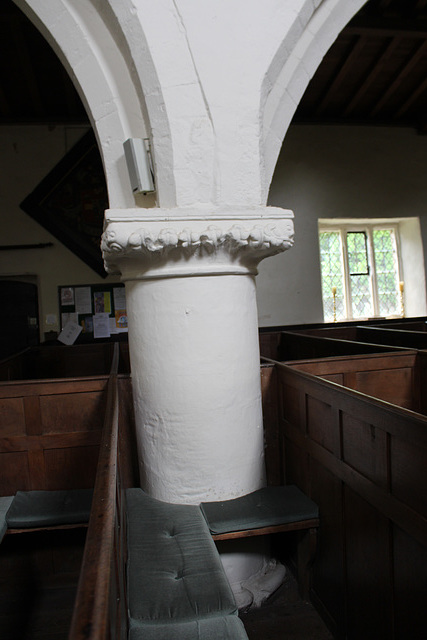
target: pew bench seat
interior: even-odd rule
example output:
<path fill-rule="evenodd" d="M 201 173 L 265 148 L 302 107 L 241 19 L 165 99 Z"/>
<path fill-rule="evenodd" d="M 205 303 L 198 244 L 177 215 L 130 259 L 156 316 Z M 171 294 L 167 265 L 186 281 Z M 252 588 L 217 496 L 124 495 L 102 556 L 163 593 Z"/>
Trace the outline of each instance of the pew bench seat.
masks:
<path fill-rule="evenodd" d="M 201 503 L 200 508 L 205 518 L 212 536 L 215 541 L 271 534 L 294 531 L 298 532 L 297 565 L 297 574 L 300 593 L 304 598 L 308 598 L 309 590 L 310 567 L 314 559 L 317 543 L 317 530 L 319 526 L 319 507 L 294 484 L 284 486 L 268 486 L 241 497 L 223 501 Z"/>
<path fill-rule="evenodd" d="M 42 491 L 18 491 L 15 496 L 0 498 L 0 533 L 18 533 L 50 528 L 65 528 L 86 525 L 89 521 L 93 493 L 92 489 L 76 489 L 72 490 Z"/>
<path fill-rule="evenodd" d="M 181 505 L 166 503 L 150 497 L 141 488 L 126 489 L 127 519 L 127 583 L 129 618 L 129 640 L 148 640 L 160 638 L 167 640 L 248 640 L 243 624 L 239 618 L 233 594 L 211 535 L 199 507 L 195 505 Z"/>

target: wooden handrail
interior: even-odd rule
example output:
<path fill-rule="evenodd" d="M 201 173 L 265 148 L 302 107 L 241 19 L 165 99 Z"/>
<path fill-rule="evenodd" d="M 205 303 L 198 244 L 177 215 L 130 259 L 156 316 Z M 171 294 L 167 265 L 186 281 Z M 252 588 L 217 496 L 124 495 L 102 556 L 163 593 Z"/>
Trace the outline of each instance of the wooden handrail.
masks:
<path fill-rule="evenodd" d="M 90 518 L 76 598 L 68 640 L 105 640 L 110 637 L 109 618 L 110 583 L 112 579 L 111 572 L 114 550 L 114 536 L 116 509 L 117 459 L 118 431 L 118 395 L 117 390 L 118 346 L 116 343 L 107 391 L 106 409 Z"/>

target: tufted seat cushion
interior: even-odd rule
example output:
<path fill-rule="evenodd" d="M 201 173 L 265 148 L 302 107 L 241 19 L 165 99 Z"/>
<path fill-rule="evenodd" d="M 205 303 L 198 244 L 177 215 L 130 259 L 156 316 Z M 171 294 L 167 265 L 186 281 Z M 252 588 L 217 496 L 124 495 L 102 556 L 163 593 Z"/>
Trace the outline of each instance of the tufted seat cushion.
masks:
<path fill-rule="evenodd" d="M 214 543 L 198 506 L 169 504 L 153 499 L 137 487 L 126 491 L 128 526 L 128 598 L 131 626 L 137 626 L 144 622 L 149 623 L 147 634 L 155 623 L 164 623 L 170 620 L 187 622 L 206 617 L 236 613 L 236 604 Z M 132 638 L 146 637 L 141 633 L 134 631 Z M 198 635 L 183 635 L 182 638 L 198 638 Z M 193 628 L 198 631 L 191 623 L 187 629 Z M 182 637 L 172 633 L 171 637 Z M 155 637 L 167 638 L 161 634 Z M 235 625 L 226 621 L 225 625 Z"/>
<path fill-rule="evenodd" d="M 7 523 L 6 518 L 7 512 L 15 496 L 9 496 L 7 497 L 0 497 L 0 543 L 7 529 Z"/>
<path fill-rule="evenodd" d="M 70 524 L 79 524 L 88 522 L 90 513 L 93 491 L 92 489 L 84 489 L 80 490 L 42 491 L 18 491 L 6 515 L 7 528 L 29 528 Z"/>
<path fill-rule="evenodd" d="M 319 517 L 319 511 L 316 504 L 294 485 L 274 486 L 265 487 L 244 496 L 224 501 L 201 503 L 200 507 L 212 534 L 222 534 L 236 531 L 240 531 L 290 523 Z"/>
<path fill-rule="evenodd" d="M 196 620 L 181 622 L 170 624 L 145 624 L 144 626 L 130 627 L 129 640 L 242 640 L 248 640 L 242 621 L 235 615 L 229 615 L 227 616 L 217 616 Z"/>

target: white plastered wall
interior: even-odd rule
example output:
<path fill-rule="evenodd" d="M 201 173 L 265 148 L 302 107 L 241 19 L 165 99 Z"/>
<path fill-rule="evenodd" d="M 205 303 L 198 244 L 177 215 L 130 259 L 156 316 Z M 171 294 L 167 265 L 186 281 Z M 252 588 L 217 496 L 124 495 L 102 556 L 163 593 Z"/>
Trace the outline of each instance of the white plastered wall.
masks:
<path fill-rule="evenodd" d="M 423 250 L 427 245 L 427 185 L 425 179 L 427 140 L 411 129 L 295 125 L 290 128 L 285 139 L 270 191 L 269 204 L 279 206 L 285 203 L 291 207 L 295 216 L 295 247 L 271 261 L 261 262 L 257 284 L 259 320 L 260 326 L 317 322 L 323 321 L 318 234 L 318 218 L 324 218 L 408 218 L 407 223 L 402 225 L 402 253 L 406 294 L 406 315 L 426 315 L 425 273 Z M 409 218 L 419 217 L 420 225 Z"/>
<path fill-rule="evenodd" d="M 0 126 L 0 164 L 2 168 L 0 179 L 0 189 L 2 196 L 2 205 L 0 209 L 0 226 L 2 230 L 1 245 L 18 245 L 48 243 L 54 245 L 43 249 L 25 249 L 0 251 L 0 277 L 21 276 L 25 280 L 27 276 L 36 277 L 38 285 L 40 331 L 42 340 L 45 332 L 60 330 L 58 310 L 58 286 L 65 285 L 106 283 L 106 281 L 69 250 L 45 229 L 20 208 L 20 204 L 63 157 L 68 150 L 86 133 L 88 127 L 40 126 Z M 107 282 L 118 281 L 118 277 L 108 276 Z M 49 325 L 46 320 L 49 315 Z"/>

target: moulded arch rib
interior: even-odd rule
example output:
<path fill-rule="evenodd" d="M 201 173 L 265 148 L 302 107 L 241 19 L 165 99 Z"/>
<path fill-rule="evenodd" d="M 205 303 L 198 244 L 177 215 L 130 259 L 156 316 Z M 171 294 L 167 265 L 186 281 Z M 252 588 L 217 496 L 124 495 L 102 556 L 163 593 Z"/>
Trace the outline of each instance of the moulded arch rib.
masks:
<path fill-rule="evenodd" d="M 261 104 L 262 132 L 261 143 L 263 147 L 261 155 L 264 159 L 264 191 L 267 196 L 277 160 L 285 135 L 304 92 L 326 53 L 344 27 L 366 2 L 366 0 L 324 0 L 318 3 L 312 2 L 305 2 L 307 11 L 302 11 L 296 18 L 292 29 L 286 33 L 272 60 L 264 79 L 261 95 Z"/>

